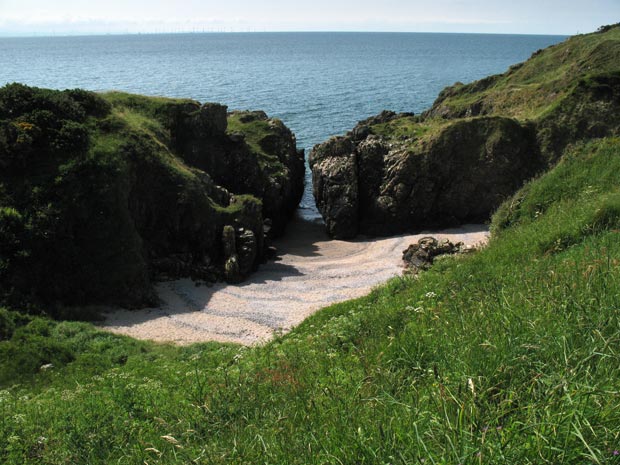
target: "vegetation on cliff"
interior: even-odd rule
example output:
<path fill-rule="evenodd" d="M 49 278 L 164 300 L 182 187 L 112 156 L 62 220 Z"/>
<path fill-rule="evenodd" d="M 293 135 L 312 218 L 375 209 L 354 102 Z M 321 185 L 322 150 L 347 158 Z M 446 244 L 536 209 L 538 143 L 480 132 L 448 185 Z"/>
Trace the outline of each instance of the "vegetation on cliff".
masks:
<path fill-rule="evenodd" d="M 501 205 L 491 220 L 493 235 L 489 245 L 477 253 L 438 260 L 431 269 L 413 278 L 397 278 L 365 297 L 333 306 L 316 313 L 292 332 L 255 349 L 214 343 L 179 347 L 141 342 L 97 331 L 90 324 L 52 321 L 0 309 L 0 462 L 9 464 L 114 463 L 180 464 L 185 463 L 258 463 L 321 464 L 326 463 L 433 464 L 620 464 L 620 137 L 607 135 L 571 143 L 551 170 L 531 181 Z M 398 120 L 398 125 L 418 124 L 406 115 Z"/>
<path fill-rule="evenodd" d="M 386 112 L 362 122 L 347 135 L 316 146 L 310 156 L 315 196 L 329 233 L 336 237 L 353 237 L 359 233 L 375 235 L 393 234 L 435 226 L 487 221 L 502 201 L 511 195 L 527 180 L 556 163 L 568 145 L 578 141 L 620 134 L 620 27 L 612 26 L 596 33 L 573 37 L 562 43 L 537 52 L 526 62 L 512 67 L 504 74 L 492 76 L 466 85 L 459 83 L 442 91 L 431 109 L 418 116 Z"/>
<path fill-rule="evenodd" d="M 226 133 L 228 122 L 226 107 L 216 104 L 201 105 L 195 101 L 145 97 L 120 93 L 96 94 L 79 90 L 59 92 L 13 84 L 0 89 L 0 290 L 4 299 L 14 305 L 38 304 L 49 312 L 62 306 L 92 303 L 118 303 L 131 306 L 153 302 L 150 284 L 155 275 L 187 276 L 210 281 L 224 276 L 236 281 L 254 269 L 264 257 L 264 219 L 271 219 L 273 233 L 280 233 L 298 203 L 303 189 L 303 156 L 296 151 L 294 135 L 278 121 L 252 113 L 235 113 L 230 116 L 236 131 L 234 137 Z M 234 228 L 233 244 L 226 256 L 223 231 L 226 224 Z M 246 126 L 237 123 L 244 118 L 260 121 L 260 125 L 246 135 Z"/>
<path fill-rule="evenodd" d="M 608 138 L 576 145 L 553 171 L 530 183 L 500 208 L 493 221 L 494 238 L 480 253 L 441 260 L 417 278 L 397 278 L 369 296 L 321 310 L 289 334 L 258 348 L 241 348 L 233 345 L 199 344 L 183 348 L 136 341 L 100 332 L 85 323 L 53 322 L 0 310 L 0 439 L 0 462 L 9 464 L 38 463 L 289 463 L 293 464 L 332 463 L 566 463 L 618 464 L 620 429 L 620 316 L 620 189 L 620 138 Z"/>

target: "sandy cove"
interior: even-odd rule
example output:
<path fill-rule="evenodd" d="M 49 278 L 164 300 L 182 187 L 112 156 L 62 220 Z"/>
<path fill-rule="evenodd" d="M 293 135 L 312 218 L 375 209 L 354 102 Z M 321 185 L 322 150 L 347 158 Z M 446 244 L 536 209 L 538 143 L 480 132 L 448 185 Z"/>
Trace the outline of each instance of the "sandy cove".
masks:
<path fill-rule="evenodd" d="M 331 240 L 324 231 L 323 225 L 296 219 L 289 226 L 285 237 L 277 241 L 278 258 L 265 264 L 246 281 L 238 285 L 218 283 L 210 287 L 203 285 L 198 287 L 189 279 L 158 283 L 155 288 L 162 302 L 161 307 L 138 310 L 115 310 L 107 314 L 102 329 L 140 339 L 185 344 L 210 341 L 229 342 L 250 345 L 266 341 L 276 332 L 287 332 L 317 310 L 334 303 L 366 295 L 374 286 L 402 273 L 402 251 L 421 237 L 429 235 L 471 245 L 485 243 L 488 239 L 488 227 L 479 225 L 466 225 L 458 228 L 385 238 L 349 241 Z"/>

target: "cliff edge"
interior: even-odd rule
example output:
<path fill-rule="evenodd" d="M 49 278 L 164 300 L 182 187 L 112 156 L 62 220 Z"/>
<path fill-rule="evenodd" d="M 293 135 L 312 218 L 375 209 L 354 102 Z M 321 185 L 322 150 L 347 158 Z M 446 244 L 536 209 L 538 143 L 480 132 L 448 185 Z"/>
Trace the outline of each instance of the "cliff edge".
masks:
<path fill-rule="evenodd" d="M 324 218 L 328 233 L 337 238 L 351 238 L 359 234 L 386 235 L 469 222 L 486 222 L 496 208 L 527 180 L 555 164 L 569 145 L 579 141 L 620 134 L 620 26 L 602 27 L 597 33 L 573 37 L 560 44 L 535 52 L 528 61 L 511 67 L 507 72 L 466 85 L 458 83 L 443 90 L 431 108 L 421 115 L 399 114 L 387 111 L 361 122 L 349 133 L 315 146 L 309 157 L 317 206 Z"/>
<path fill-rule="evenodd" d="M 152 280 L 167 277 L 189 277 L 204 281 L 226 280 L 237 283 L 250 273 L 265 259 L 267 240 L 281 233 L 303 194 L 304 154 L 296 149 L 295 136 L 280 122 L 260 112 L 229 112 L 220 104 L 139 96 L 117 92 L 97 94 L 80 90 L 54 91 L 12 84 L 0 89 L 0 289 L 5 300 L 55 306 L 92 303 L 110 303 L 136 307 L 153 303 Z"/>

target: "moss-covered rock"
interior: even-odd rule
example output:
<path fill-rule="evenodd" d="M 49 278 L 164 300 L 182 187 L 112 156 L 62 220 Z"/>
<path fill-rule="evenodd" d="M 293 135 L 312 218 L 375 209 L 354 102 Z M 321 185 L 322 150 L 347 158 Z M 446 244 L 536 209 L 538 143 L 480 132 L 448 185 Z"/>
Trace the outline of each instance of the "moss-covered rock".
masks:
<path fill-rule="evenodd" d="M 227 255 L 223 250 L 222 233 L 227 224 L 240 239 L 238 281 L 256 268 L 265 255 L 263 224 L 268 217 L 282 229 L 300 199 L 303 184 L 303 154 L 296 151 L 294 136 L 278 121 L 263 118 L 265 125 L 250 136 L 273 140 L 268 153 L 278 160 L 266 159 L 264 152 L 245 142 L 244 127 L 237 128 L 237 139 L 227 132 L 229 116 L 225 106 L 191 101 L 146 97 L 121 93 L 97 94 L 79 90 L 59 92 L 13 84 L 0 89 L 0 289 L 5 300 L 43 304 L 49 309 L 57 306 L 98 302 L 137 306 L 154 303 L 151 281 L 158 276 L 190 276 L 197 279 L 212 280 L 226 277 Z"/>
<path fill-rule="evenodd" d="M 512 67 L 504 74 L 489 77 L 467 85 L 458 83 L 443 90 L 432 107 L 420 116 L 385 111 L 360 123 L 349 133 L 316 146 L 310 155 L 316 203 L 325 220 L 328 232 L 334 237 L 349 238 L 357 234 L 384 235 L 473 221 L 487 221 L 493 211 L 528 179 L 557 162 L 568 146 L 580 141 L 620 134 L 620 26 L 602 28 L 598 33 L 573 37 L 562 43 L 537 52 L 526 62 Z"/>

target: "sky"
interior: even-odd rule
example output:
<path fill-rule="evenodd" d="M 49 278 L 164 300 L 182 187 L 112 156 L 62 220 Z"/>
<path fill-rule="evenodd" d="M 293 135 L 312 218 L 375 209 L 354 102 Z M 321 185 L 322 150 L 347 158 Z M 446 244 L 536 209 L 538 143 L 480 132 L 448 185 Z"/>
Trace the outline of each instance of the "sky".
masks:
<path fill-rule="evenodd" d="M 56 35 L 212 31 L 240 32 L 253 31 L 375 31 L 508 33 L 569 35 L 594 31 L 601 25 L 620 22 L 620 0 L 354 0 L 70 0 L 0 0 L 0 35 Z"/>

